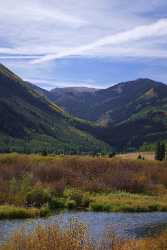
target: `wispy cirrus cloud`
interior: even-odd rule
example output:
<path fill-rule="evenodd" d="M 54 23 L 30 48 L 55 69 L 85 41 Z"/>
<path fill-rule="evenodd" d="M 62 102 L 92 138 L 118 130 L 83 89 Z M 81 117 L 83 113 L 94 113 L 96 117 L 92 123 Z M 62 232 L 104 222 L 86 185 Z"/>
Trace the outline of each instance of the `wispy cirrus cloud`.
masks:
<path fill-rule="evenodd" d="M 167 57 L 166 49 L 167 39 L 167 4 L 166 0 L 151 0 L 147 2 L 144 0 L 137 1 L 127 0 L 66 0 L 62 1 L 56 0 L 49 0 L 45 1 L 39 0 L 17 0 L 17 6 L 15 1 L 11 0 L 6 0 L 1 3 L 0 10 L 0 61 L 6 64 L 23 77 L 32 79 L 40 76 L 44 80 L 55 75 L 62 82 L 69 82 L 74 81 L 78 83 L 85 79 L 91 78 L 105 78 L 103 69 L 98 68 L 98 73 L 96 70 L 97 60 L 103 61 L 108 60 L 108 65 L 114 62 L 111 66 L 116 68 L 118 61 L 127 61 L 127 66 L 132 61 L 129 67 L 130 74 L 134 77 L 134 64 L 140 73 L 139 64 L 143 62 L 143 68 L 147 66 L 144 63 L 149 57 L 149 75 L 154 75 L 155 71 L 159 71 L 159 69 L 150 66 L 154 63 L 152 61 L 159 63 L 160 58 L 163 64 L 163 59 Z M 115 78 L 108 73 L 109 81 L 120 79 L 120 74 Z M 94 64 L 91 69 L 87 66 L 90 59 Z M 165 65 L 162 73 L 156 72 L 156 75 L 161 75 L 165 76 Z M 83 61 L 78 65 L 76 70 L 76 62 Z M 40 85 L 45 86 L 44 82 Z M 83 76 L 81 70 L 84 72 Z"/>
<path fill-rule="evenodd" d="M 106 87 L 104 83 L 97 83 L 90 79 L 89 79 L 82 81 L 59 81 L 55 79 L 47 79 L 43 80 L 39 79 L 35 79 L 29 78 L 31 79 L 24 79 L 27 81 L 32 83 L 36 85 L 43 84 L 44 84 L 46 89 L 49 90 L 53 89 L 54 88 L 74 87 L 81 86 L 79 87 L 95 88 L 99 89 L 107 87 L 107 84 Z"/>
<path fill-rule="evenodd" d="M 3 3 L 2 2 L 2 7 L 0 12 L 1 14 L 1 18 L 9 18 L 9 22 L 13 19 L 14 21 L 18 23 L 20 22 L 19 17 L 21 17 L 22 22 L 37 22 L 54 23 L 56 22 L 63 23 L 68 26 L 81 26 L 88 22 L 87 21 L 82 19 L 78 16 L 74 14 L 69 14 L 62 10 L 58 8 L 54 8 L 47 6 L 44 5 L 39 2 L 35 1 L 27 1 L 23 0 L 23 1 L 18 0 L 16 5 L 13 1 L 13 4 L 11 0 L 8 0 Z"/>
<path fill-rule="evenodd" d="M 44 63 L 44 62 L 68 56 L 77 55 L 82 55 L 82 53 L 96 49 L 97 49 L 104 46 L 111 45 L 118 45 L 139 40 L 158 37 L 165 35 L 167 35 L 167 19 L 161 19 L 163 20 L 158 20 L 157 22 L 147 25 L 143 25 L 127 31 L 118 33 L 113 35 L 107 36 L 92 43 L 74 48 L 61 51 L 59 52 L 61 53 L 51 54 L 47 55 L 39 59 L 32 61 L 32 63 Z M 156 55 L 152 52 L 154 52 L 153 50 L 151 51 L 154 58 L 154 56 L 158 55 L 159 57 L 163 56 L 164 58 L 164 54 L 160 51 L 156 50 Z M 126 53 L 127 53 L 131 50 L 126 49 Z M 143 52 L 141 49 L 139 53 Z M 131 51 L 135 52 L 135 49 Z M 116 51 L 114 50 L 114 51 L 116 55 Z M 144 53 L 145 55 L 145 50 Z"/>

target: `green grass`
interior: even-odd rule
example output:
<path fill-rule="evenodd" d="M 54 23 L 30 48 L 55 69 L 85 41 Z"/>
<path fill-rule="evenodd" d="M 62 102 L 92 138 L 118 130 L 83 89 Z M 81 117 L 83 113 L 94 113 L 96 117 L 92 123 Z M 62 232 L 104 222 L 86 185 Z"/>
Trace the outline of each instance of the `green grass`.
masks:
<path fill-rule="evenodd" d="M 163 211 L 167 211 L 167 195 L 156 196 L 137 194 L 133 194 L 121 192 L 119 193 L 100 194 L 96 194 L 89 196 L 92 200 L 91 204 L 90 205 L 90 209 L 91 211 L 95 211 L 118 212 L 144 212 Z"/>
<path fill-rule="evenodd" d="M 42 208 L 32 208 L 18 207 L 7 205 L 0 205 L 0 219 L 32 218 L 41 217 L 45 217 L 51 215 L 51 211 L 62 210 L 66 209 L 69 210 L 87 210 L 97 212 L 144 212 L 163 211 L 167 211 L 167 195 L 156 196 L 137 194 L 133 194 L 122 192 L 104 194 L 106 193 L 85 193 L 78 190 L 74 191 L 73 189 L 73 199 L 69 197 L 65 196 L 61 198 L 54 199 L 50 207 L 50 209 L 46 207 Z M 66 194 L 67 192 L 71 193 L 71 190 L 66 190 Z M 86 200 L 89 202 L 82 203 Z"/>
<path fill-rule="evenodd" d="M 46 208 L 40 208 L 42 209 L 34 208 L 30 208 L 18 207 L 7 205 L 1 205 L 0 208 L 0 219 L 15 219 L 30 218 L 41 217 L 45 217 L 49 215 L 50 213 L 50 211 Z"/>

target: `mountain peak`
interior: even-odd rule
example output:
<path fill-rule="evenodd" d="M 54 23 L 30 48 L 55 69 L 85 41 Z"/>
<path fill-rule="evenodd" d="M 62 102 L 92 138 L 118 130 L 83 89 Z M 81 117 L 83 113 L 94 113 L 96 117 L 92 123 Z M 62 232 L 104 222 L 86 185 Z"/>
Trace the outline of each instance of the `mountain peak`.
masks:
<path fill-rule="evenodd" d="M 91 88 L 83 86 L 75 87 L 77 86 L 72 86 L 70 87 L 61 87 L 63 88 L 59 87 L 55 88 L 50 91 L 53 93 L 58 92 L 62 91 L 61 92 L 69 93 L 73 92 L 71 93 L 92 93 L 96 91 L 98 89 L 92 88 Z"/>

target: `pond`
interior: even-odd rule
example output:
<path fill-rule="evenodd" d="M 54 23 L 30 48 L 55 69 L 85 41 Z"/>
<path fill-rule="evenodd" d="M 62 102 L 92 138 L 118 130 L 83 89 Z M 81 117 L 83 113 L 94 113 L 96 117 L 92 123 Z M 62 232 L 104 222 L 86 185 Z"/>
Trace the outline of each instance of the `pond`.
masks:
<path fill-rule="evenodd" d="M 0 220 L 0 243 L 3 243 L 5 241 L 16 231 L 23 228 L 26 230 L 32 231 L 36 226 L 41 225 L 47 225 L 57 223 L 57 222 L 63 226 L 67 223 L 72 219 L 76 219 L 81 222 L 87 224 L 89 231 L 91 235 L 95 240 L 101 238 L 106 230 L 112 230 L 122 238 L 141 238 L 159 232 L 163 230 L 167 227 L 167 213 L 163 212 L 147 213 L 109 213 L 97 212 L 99 213 L 93 212 L 66 212 L 57 214 L 45 219 L 31 219 L 7 220 Z"/>

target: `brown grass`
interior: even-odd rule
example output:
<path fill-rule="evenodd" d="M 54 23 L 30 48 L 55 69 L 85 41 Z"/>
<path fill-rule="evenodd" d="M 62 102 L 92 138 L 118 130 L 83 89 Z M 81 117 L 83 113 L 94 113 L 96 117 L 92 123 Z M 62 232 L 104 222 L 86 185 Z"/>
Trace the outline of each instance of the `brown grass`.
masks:
<path fill-rule="evenodd" d="M 62 231 L 58 225 L 57 225 L 45 227 L 38 227 L 33 233 L 29 234 L 23 231 L 18 232 L 14 234 L 14 235 L 8 243 L 0 248 L 0 250 L 75 250 L 73 249 L 80 250 L 93 250 L 91 243 L 88 236 L 86 227 L 82 224 L 81 224 L 74 222 L 70 224 L 66 230 Z"/>
<path fill-rule="evenodd" d="M 166 192 L 167 184 L 167 162 L 132 160 L 124 160 L 116 158 L 115 159 L 91 157 L 67 157 L 69 156 L 61 157 L 46 157 L 29 155 L 31 156 L 12 154 L 7 155 L 0 155 L 0 204 L 6 203 L 11 204 L 22 205 L 24 198 L 24 193 L 28 190 L 27 184 L 22 182 L 23 177 L 28 176 L 30 186 L 41 186 L 44 188 L 49 188 L 58 193 L 63 194 L 65 187 L 71 187 L 78 188 L 84 191 L 97 192 L 103 192 L 122 191 L 134 193 L 161 194 Z M 25 178 L 25 182 L 28 180 Z"/>
<path fill-rule="evenodd" d="M 155 160 L 155 152 L 132 152 L 134 153 L 130 153 L 120 154 L 116 156 L 119 157 L 122 159 L 126 159 L 133 160 L 137 159 L 140 154 L 143 158 L 144 157 L 145 160 Z"/>
<path fill-rule="evenodd" d="M 142 240 L 122 240 L 115 236 L 114 232 L 108 232 L 103 239 L 98 242 L 92 241 L 87 232 L 86 226 L 77 222 L 73 222 L 68 226 L 66 230 L 62 230 L 58 225 L 56 225 L 45 227 L 39 227 L 32 233 L 27 233 L 23 230 L 16 233 L 14 235 L 6 244 L 0 246 L 0 250 L 167 250 L 167 232 L 162 233 L 154 238 L 146 238 Z"/>

